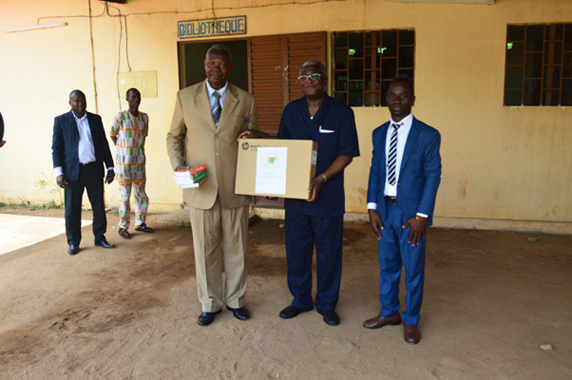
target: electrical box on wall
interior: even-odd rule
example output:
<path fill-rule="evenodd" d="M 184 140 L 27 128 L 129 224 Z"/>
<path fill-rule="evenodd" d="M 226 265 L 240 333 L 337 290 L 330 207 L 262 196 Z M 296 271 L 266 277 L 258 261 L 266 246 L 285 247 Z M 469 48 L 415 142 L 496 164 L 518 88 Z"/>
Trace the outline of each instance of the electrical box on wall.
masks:
<path fill-rule="evenodd" d="M 105 0 L 103 1 L 115 3 L 125 4 L 128 1 L 126 0 Z"/>

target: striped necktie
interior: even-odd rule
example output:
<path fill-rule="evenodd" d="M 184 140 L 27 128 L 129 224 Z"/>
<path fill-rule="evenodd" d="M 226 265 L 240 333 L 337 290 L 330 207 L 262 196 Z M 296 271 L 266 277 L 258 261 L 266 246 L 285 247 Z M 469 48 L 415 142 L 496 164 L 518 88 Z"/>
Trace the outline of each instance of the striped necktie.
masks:
<path fill-rule="evenodd" d="M 393 124 L 393 131 L 390 140 L 390 146 L 388 158 L 388 181 L 391 186 L 394 186 L 396 182 L 396 167 L 397 145 L 397 138 L 398 130 L 402 123 L 398 124 Z"/>
<path fill-rule="evenodd" d="M 216 91 L 211 95 L 216 99 L 214 106 L 213 104 L 211 111 L 215 125 L 216 126 L 218 127 L 219 122 L 222 108 L 221 109 L 220 100 L 221 94 Z"/>

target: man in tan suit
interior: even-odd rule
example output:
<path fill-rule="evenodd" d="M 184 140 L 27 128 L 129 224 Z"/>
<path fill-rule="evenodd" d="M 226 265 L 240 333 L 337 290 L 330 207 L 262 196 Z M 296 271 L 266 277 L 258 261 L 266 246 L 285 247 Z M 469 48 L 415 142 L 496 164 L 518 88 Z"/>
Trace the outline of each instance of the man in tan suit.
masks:
<path fill-rule="evenodd" d="M 223 293 L 221 259 L 221 248 L 224 253 L 225 272 L 224 299 L 227 308 L 239 320 L 249 319 L 249 313 L 243 305 L 247 282 L 245 257 L 248 228 L 248 207 L 251 197 L 234 194 L 237 151 L 237 135 L 245 129 L 258 129 L 258 118 L 255 99 L 251 94 L 231 84 L 226 80 L 233 68 L 231 51 L 223 45 L 214 45 L 207 52 L 204 64 L 207 80 L 179 91 L 171 127 L 167 137 L 167 148 L 173 170 L 207 163 L 208 180 L 199 187 L 184 190 L 184 200 L 190 205 L 190 216 L 194 245 L 198 295 L 203 308 L 197 324 L 205 326 L 213 322 L 216 314 L 220 313 L 223 305 Z"/>

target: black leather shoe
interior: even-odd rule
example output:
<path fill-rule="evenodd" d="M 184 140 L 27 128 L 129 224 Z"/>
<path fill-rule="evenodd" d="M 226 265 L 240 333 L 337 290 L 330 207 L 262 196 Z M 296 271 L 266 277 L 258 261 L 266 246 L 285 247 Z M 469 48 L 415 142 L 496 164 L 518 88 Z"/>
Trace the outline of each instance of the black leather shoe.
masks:
<path fill-rule="evenodd" d="M 104 238 L 94 244 L 98 247 L 109 248 L 114 248 L 114 245 L 107 242 L 108 241 Z"/>
<path fill-rule="evenodd" d="M 76 255 L 79 251 L 79 245 L 73 245 L 73 244 L 69 246 L 68 254 L 69 253 L 71 255 Z"/>
<path fill-rule="evenodd" d="M 331 310 L 325 311 L 318 310 L 318 313 L 323 316 L 323 319 L 325 323 L 332 326 L 336 326 L 339 325 L 340 321 L 339 317 L 335 310 Z"/>
<path fill-rule="evenodd" d="M 227 305 L 227 310 L 232 311 L 235 318 L 239 319 L 240 320 L 245 320 L 249 319 L 250 316 L 248 311 L 245 307 L 237 308 L 232 308 L 228 306 Z"/>
<path fill-rule="evenodd" d="M 216 312 L 203 312 L 198 318 L 198 324 L 202 326 L 206 326 L 211 324 L 214 320 L 216 315 L 221 313 L 221 310 L 220 310 Z"/>
<path fill-rule="evenodd" d="M 289 305 L 289 306 L 282 310 L 279 315 L 281 319 L 288 319 L 293 318 L 300 314 L 300 313 L 307 312 L 312 310 L 312 308 L 298 308 L 292 305 Z"/>

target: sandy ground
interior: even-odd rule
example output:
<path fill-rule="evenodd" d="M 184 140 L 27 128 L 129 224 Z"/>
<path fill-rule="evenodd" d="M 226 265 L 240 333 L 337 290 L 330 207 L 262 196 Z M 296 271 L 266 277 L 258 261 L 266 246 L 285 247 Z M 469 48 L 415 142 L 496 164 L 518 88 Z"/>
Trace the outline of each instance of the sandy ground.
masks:
<path fill-rule="evenodd" d="M 429 229 L 425 297 L 420 325 L 422 342 L 414 347 L 403 342 L 403 326 L 388 326 L 376 331 L 362 328 L 363 321 L 379 313 L 376 241 L 366 223 L 345 224 L 344 268 L 338 311 L 342 325 L 330 328 L 314 310 L 287 321 L 278 318 L 278 312 L 292 301 L 286 285 L 286 264 L 281 220 L 258 220 L 251 224 L 248 257 L 249 284 L 246 304 L 253 318 L 241 322 L 224 310 L 208 328 L 196 324 L 201 309 L 197 299 L 190 228 L 177 226 L 187 213 L 153 214 L 147 223 L 156 229 L 154 234 L 133 233 L 131 240 L 123 240 L 111 227 L 117 223 L 117 215 L 109 215 L 108 240 L 118 246 L 111 250 L 93 247 L 91 226 L 84 227 L 80 254 L 69 257 L 63 234 L 0 256 L 0 379 L 441 379 L 572 379 L 572 239 L 568 236 L 463 230 Z M 0 212 L 61 218 L 61 211 L 27 211 L 2 209 Z M 552 351 L 539 348 L 550 343 Z"/>

